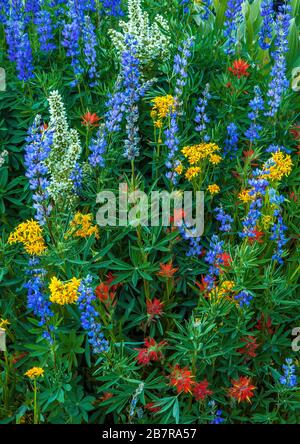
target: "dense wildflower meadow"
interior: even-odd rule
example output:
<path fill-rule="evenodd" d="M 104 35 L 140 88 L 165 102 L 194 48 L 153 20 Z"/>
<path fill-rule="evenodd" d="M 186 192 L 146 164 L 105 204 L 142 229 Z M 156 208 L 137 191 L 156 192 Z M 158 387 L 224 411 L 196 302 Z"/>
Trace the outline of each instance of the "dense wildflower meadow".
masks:
<path fill-rule="evenodd" d="M 261 0 L 0 0 L 0 143 L 0 259 L 0 424 L 296 424 L 300 422 L 299 359 L 300 341 L 299 265 L 300 43 L 300 0 L 281 1 Z"/>

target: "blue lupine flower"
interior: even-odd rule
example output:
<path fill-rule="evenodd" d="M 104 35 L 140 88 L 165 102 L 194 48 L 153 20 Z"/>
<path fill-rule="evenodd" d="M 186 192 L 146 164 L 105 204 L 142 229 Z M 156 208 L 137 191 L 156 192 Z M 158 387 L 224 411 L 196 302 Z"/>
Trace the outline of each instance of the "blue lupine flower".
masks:
<path fill-rule="evenodd" d="M 187 258 L 188 257 L 194 257 L 200 256 L 203 250 L 201 244 L 200 245 L 201 240 L 201 236 L 195 237 L 194 238 L 193 233 L 195 233 L 195 229 L 191 229 L 186 226 L 187 225 L 182 223 L 182 224 L 179 228 L 180 233 L 183 239 L 189 241 L 189 249 L 186 253 Z"/>
<path fill-rule="evenodd" d="M 125 141 L 125 157 L 132 159 L 137 156 L 139 152 L 138 147 L 139 138 L 137 125 L 138 115 L 138 110 L 137 105 L 140 99 L 144 94 L 150 83 L 141 84 L 140 78 L 141 76 L 139 68 L 140 62 L 137 56 L 136 41 L 132 36 L 127 35 L 125 40 L 126 48 L 121 57 L 121 72 L 117 84 L 117 90 L 109 99 L 106 104 L 108 110 L 105 115 L 105 124 L 98 133 L 97 138 L 93 140 L 90 149 L 92 153 L 89 158 L 90 165 L 97 166 L 105 166 L 104 156 L 107 146 L 107 137 L 112 133 L 117 133 L 120 129 L 125 114 L 127 123 L 126 127 L 127 137 Z"/>
<path fill-rule="evenodd" d="M 66 4 L 68 0 L 50 0 L 49 5 L 51 8 L 55 8 L 57 6 L 64 4 Z"/>
<path fill-rule="evenodd" d="M 260 47 L 264 50 L 270 48 L 271 42 L 274 23 L 273 14 L 274 16 L 273 4 L 273 0 L 263 0 L 261 4 L 260 11 L 261 9 L 261 15 L 263 19 L 262 26 L 259 32 L 259 43 Z"/>
<path fill-rule="evenodd" d="M 182 5 L 184 7 L 183 10 L 186 15 L 190 10 L 189 8 L 191 1 L 191 0 L 180 0 L 180 5 Z"/>
<path fill-rule="evenodd" d="M 98 131 L 96 135 L 96 138 L 93 138 L 89 147 L 89 149 L 91 153 L 89 157 L 89 163 L 93 166 L 97 166 L 104 167 L 105 165 L 104 157 L 106 150 L 107 145 L 106 136 L 106 132 L 105 127 L 101 126 Z"/>
<path fill-rule="evenodd" d="M 249 196 L 254 196 L 254 200 L 250 204 L 249 212 L 243 221 L 243 232 L 238 235 L 243 238 L 245 237 L 254 238 L 255 236 L 255 230 L 259 220 L 261 216 L 261 210 L 263 203 L 262 198 L 266 193 L 267 188 L 269 183 L 266 179 L 258 178 L 262 174 L 262 170 L 257 169 L 253 171 L 253 178 L 248 181 L 251 188 L 249 192 Z M 266 174 L 265 170 L 263 174 Z"/>
<path fill-rule="evenodd" d="M 271 144 L 265 151 L 268 153 L 276 153 L 277 151 L 281 151 L 286 153 L 289 154 L 293 151 L 283 146 L 275 145 L 276 144 Z"/>
<path fill-rule="evenodd" d="M 6 24 L 5 29 L 6 42 L 8 47 L 8 59 L 12 62 L 16 62 L 19 44 L 20 44 L 21 37 L 24 31 L 25 27 L 24 21 L 11 18 L 10 17 Z"/>
<path fill-rule="evenodd" d="M 81 166 L 77 161 L 75 165 L 75 166 L 70 176 L 70 178 L 73 184 L 73 192 L 78 195 L 80 194 L 80 191 L 82 187 L 83 177 L 83 171 Z"/>
<path fill-rule="evenodd" d="M 283 223 L 283 219 L 280 213 L 280 209 L 275 209 L 274 212 L 274 216 L 277 217 L 277 221 L 271 228 L 272 235 L 270 236 L 270 240 L 274 240 L 276 243 L 276 250 L 272 257 L 273 261 L 278 261 L 279 265 L 283 263 L 282 255 L 283 257 L 283 247 L 287 244 L 288 240 L 285 235 L 286 230 L 287 231 L 288 227 Z"/>
<path fill-rule="evenodd" d="M 10 6 L 8 1 L 6 0 L 0 0 L 0 23 L 6 23 L 7 20 L 9 15 Z"/>
<path fill-rule="evenodd" d="M 64 24 L 64 21 L 62 17 L 65 13 L 64 5 L 66 4 L 68 0 L 50 0 L 49 5 L 50 9 L 51 7 L 51 12 L 55 15 L 56 19 L 54 26 L 57 28 Z"/>
<path fill-rule="evenodd" d="M 21 80 L 26 81 L 34 77 L 33 71 L 34 71 L 32 51 L 28 33 L 22 33 L 16 55 L 16 66 L 18 74 L 18 78 Z"/>
<path fill-rule="evenodd" d="M 94 306 L 96 299 L 93 289 L 91 287 L 92 280 L 91 276 L 87 276 L 86 278 L 82 280 L 78 289 L 79 296 L 77 301 L 80 312 L 80 316 L 81 322 L 83 329 L 87 332 L 88 336 L 88 340 L 92 347 L 93 353 L 98 354 L 107 351 L 109 347 L 109 343 L 105 338 L 102 332 L 102 327 L 99 321 L 99 315 Z"/>
<path fill-rule="evenodd" d="M 53 30 L 53 25 L 51 15 L 48 11 L 43 10 L 39 12 L 35 16 L 34 22 L 37 27 L 37 31 L 40 44 L 40 48 L 43 52 L 47 53 L 55 49 L 56 45 L 53 42 L 54 37 Z"/>
<path fill-rule="evenodd" d="M 273 188 L 269 188 L 268 190 L 268 194 L 270 203 L 275 205 L 278 206 L 284 203 L 285 199 L 283 195 L 278 194 L 276 190 Z"/>
<path fill-rule="evenodd" d="M 227 7 L 225 14 L 226 19 L 224 25 L 225 26 L 224 35 L 226 38 L 225 49 L 225 53 L 230 54 L 235 54 L 235 47 L 238 41 L 237 36 L 238 27 L 243 18 L 242 11 L 242 6 L 243 0 L 228 0 Z"/>
<path fill-rule="evenodd" d="M 265 179 L 257 178 L 259 179 L 253 178 L 248 181 L 249 184 L 253 189 L 250 190 L 249 193 L 250 196 L 254 196 L 257 193 L 264 195 L 266 194 L 266 189 L 269 184 L 269 182 Z M 259 171 L 259 175 L 261 174 L 261 170 L 257 170 Z M 258 173 L 254 172 L 253 171 L 253 175 Z"/>
<path fill-rule="evenodd" d="M 125 14 L 124 13 L 121 7 L 121 0 L 101 0 L 105 13 L 109 15 L 117 17 L 119 16 L 123 16 Z"/>
<path fill-rule="evenodd" d="M 106 104 L 108 110 L 105 115 L 105 124 L 99 130 L 95 139 L 93 139 L 91 143 L 89 148 L 91 152 L 89 159 L 89 163 L 93 166 L 105 167 L 105 162 L 104 158 L 107 146 L 108 145 L 107 138 L 109 134 L 116 133 L 120 130 L 122 122 L 126 108 L 124 98 L 124 93 L 120 91 L 116 91 L 116 93 L 110 97 Z"/>
<path fill-rule="evenodd" d="M 216 220 L 220 222 L 221 224 L 221 226 L 219 228 L 220 231 L 225 232 L 229 232 L 231 229 L 231 225 L 233 221 L 233 219 L 230 215 L 226 214 L 221 206 L 219 207 L 218 207 L 214 210 L 216 214 Z"/>
<path fill-rule="evenodd" d="M 84 18 L 86 14 L 87 16 L 89 12 L 94 12 L 96 11 L 96 7 L 95 0 L 86 0 L 82 1 L 74 0 L 67 0 L 67 8 L 69 17 L 73 20 L 77 20 L 79 24 L 84 22 Z"/>
<path fill-rule="evenodd" d="M 206 87 L 202 93 L 202 97 L 198 98 L 198 103 L 195 109 L 196 113 L 195 121 L 197 125 L 194 129 L 201 134 L 203 134 L 208 126 L 206 124 L 210 122 L 210 120 L 206 113 L 206 109 L 208 102 L 208 101 L 211 97 L 210 93 L 209 92 L 209 84 L 207 84 Z M 209 142 L 210 138 L 206 133 L 203 138 L 205 142 Z"/>
<path fill-rule="evenodd" d="M 224 151 L 225 155 L 229 155 L 231 160 L 234 157 L 238 149 L 238 144 L 239 138 L 238 129 L 235 123 L 230 123 L 227 127 L 227 137 L 225 141 Z"/>
<path fill-rule="evenodd" d="M 203 20 L 207 20 L 210 14 L 210 8 L 212 4 L 212 0 L 202 0 L 201 3 L 201 7 L 203 8 L 203 12 L 200 15 L 200 16 Z"/>
<path fill-rule="evenodd" d="M 246 130 L 245 135 L 249 140 L 250 142 L 254 142 L 255 140 L 260 138 L 260 131 L 262 130 L 262 126 L 256 123 L 256 121 L 259 116 L 259 111 L 263 110 L 264 108 L 264 100 L 262 99 L 260 87 L 256 86 L 254 88 L 255 97 L 249 102 L 249 106 L 252 110 L 248 113 L 248 117 L 251 121 L 250 127 Z"/>
<path fill-rule="evenodd" d="M 168 154 L 166 164 L 166 168 L 170 170 L 166 173 L 166 177 L 175 185 L 177 181 L 177 174 L 174 170 L 175 164 L 175 157 L 177 152 L 179 148 L 179 141 L 178 134 L 179 130 L 177 122 L 177 111 L 173 110 L 170 115 L 170 126 L 164 131 L 165 137 L 165 143 L 168 148 Z"/>
<path fill-rule="evenodd" d="M 201 19 L 203 20 L 207 20 L 209 16 L 210 12 L 210 9 L 209 9 L 212 4 L 212 0 L 202 0 L 200 5 L 198 6 L 201 6 L 202 11 L 200 14 Z M 194 3 L 192 0 L 181 0 L 180 3 L 184 8 L 184 13 L 186 14 L 190 11 L 189 7 Z"/>
<path fill-rule="evenodd" d="M 50 323 L 53 316 L 53 312 L 51 310 L 51 304 L 48 298 L 43 292 L 44 287 L 44 283 L 43 278 L 46 272 L 44 269 L 38 269 L 35 267 L 39 265 L 39 259 L 35 258 L 29 260 L 29 268 L 26 273 L 30 276 L 30 278 L 27 283 L 24 284 L 24 288 L 26 288 L 28 293 L 27 298 L 27 303 L 28 309 L 32 310 L 35 316 L 40 319 L 39 324 L 42 327 L 47 327 L 43 333 L 43 337 L 52 343 L 51 332 L 54 328 Z"/>
<path fill-rule="evenodd" d="M 62 45 L 66 50 L 66 55 L 71 58 L 71 65 L 73 69 L 75 76 L 75 80 L 71 82 L 71 86 L 76 86 L 78 82 L 78 78 L 82 75 L 84 71 L 79 59 L 80 55 L 80 46 L 81 28 L 80 24 L 82 19 L 83 22 L 85 16 L 81 17 L 77 12 L 77 10 L 74 6 L 72 1 L 69 11 L 69 15 L 71 19 L 71 23 L 66 23 L 62 31 L 63 40 L 62 41 Z"/>
<path fill-rule="evenodd" d="M 211 406 L 211 415 L 213 418 L 211 422 L 210 420 L 210 424 L 220 424 L 224 422 L 225 420 L 225 419 L 221 417 L 223 412 L 222 411 L 221 409 L 217 409 L 216 406 L 216 404 L 214 400 L 211 401 L 210 400 L 208 404 L 210 408 Z"/>
<path fill-rule="evenodd" d="M 243 305 L 249 306 L 251 301 L 253 298 L 253 296 L 247 291 L 243 290 L 238 294 L 234 296 L 234 299 L 238 301 L 241 308 L 242 307 L 245 306 Z"/>
<path fill-rule="evenodd" d="M 220 265 L 224 264 L 222 257 L 224 241 L 220 241 L 218 235 L 213 235 L 210 241 L 209 249 L 206 254 L 205 260 L 210 266 L 207 274 L 203 280 L 208 284 L 208 290 L 212 289 L 214 285 L 214 278 L 220 274 Z"/>
<path fill-rule="evenodd" d="M 32 13 L 34 14 L 41 10 L 41 0 L 25 0 L 24 11 L 28 13 Z"/>
<path fill-rule="evenodd" d="M 289 86 L 289 82 L 286 76 L 287 67 L 285 53 L 288 53 L 288 37 L 291 17 L 290 14 L 291 6 L 286 4 L 279 7 L 279 12 L 275 24 L 275 33 L 276 37 L 275 42 L 275 49 L 271 54 L 274 60 L 274 64 L 271 71 L 271 79 L 267 95 L 269 97 L 268 104 L 269 110 L 264 114 L 267 116 L 275 116 L 280 106 L 283 95 Z"/>
<path fill-rule="evenodd" d="M 125 43 L 126 49 L 122 54 L 121 61 L 121 83 L 124 90 L 124 98 L 126 103 L 129 107 L 133 104 L 137 103 L 140 98 L 141 93 L 140 76 L 141 78 L 140 69 L 140 62 L 137 55 L 137 42 L 135 38 L 129 35 L 127 35 L 125 39 Z"/>
<path fill-rule="evenodd" d="M 255 230 L 262 213 L 261 214 L 261 209 L 263 204 L 261 198 L 256 198 L 255 200 L 251 202 L 249 211 L 242 223 L 243 225 L 243 232 L 238 235 L 243 238 L 247 237 L 250 238 L 254 238 L 255 236 Z"/>
<path fill-rule="evenodd" d="M 176 81 L 175 94 L 178 99 L 183 94 L 183 89 L 186 84 L 188 75 L 187 72 L 188 60 L 192 54 L 190 49 L 193 43 L 193 39 L 194 38 L 190 37 L 184 41 L 182 45 L 178 47 L 178 54 L 175 55 L 174 60 L 173 71 L 176 77 Z"/>
<path fill-rule="evenodd" d="M 88 69 L 88 75 L 91 81 L 90 86 L 92 87 L 97 85 L 98 70 L 97 67 L 97 55 L 96 51 L 97 43 L 97 39 L 95 31 L 95 27 L 91 21 L 90 16 L 85 16 L 84 26 L 82 31 L 83 43 L 83 52 L 84 56 Z"/>
<path fill-rule="evenodd" d="M 222 413 L 223 413 L 221 409 L 218 409 L 216 412 L 215 416 L 211 422 L 209 423 L 212 424 L 222 424 L 225 420 L 225 419 L 221 417 Z"/>
<path fill-rule="evenodd" d="M 53 139 L 53 135 L 50 130 L 42 131 L 40 118 L 38 115 L 33 124 L 29 129 L 27 139 L 26 137 L 25 156 L 26 177 L 29 179 L 30 189 L 34 191 L 33 197 L 34 204 L 33 206 L 36 211 L 35 219 L 36 218 L 42 226 L 44 224 L 51 211 L 51 206 L 47 205 L 48 194 L 47 189 L 49 182 L 46 177 L 48 170 L 45 162 L 50 153 Z"/>
<path fill-rule="evenodd" d="M 284 373 L 280 378 L 279 380 L 280 384 L 281 384 L 290 388 L 297 386 L 297 376 L 295 375 L 296 369 L 292 359 L 290 358 L 286 358 L 285 362 L 287 363 L 283 364 L 282 368 Z"/>
<path fill-rule="evenodd" d="M 126 115 L 126 131 L 127 137 L 124 142 L 125 149 L 123 156 L 129 160 L 134 160 L 139 154 L 139 143 L 140 141 L 138 123 L 139 116 L 138 107 L 135 105 L 133 105 L 130 111 Z"/>
<path fill-rule="evenodd" d="M 108 132 L 117 132 L 121 129 L 121 124 L 126 109 L 125 102 L 125 97 L 123 92 L 118 91 L 110 97 L 106 104 L 109 109 L 105 116 L 105 121 Z"/>

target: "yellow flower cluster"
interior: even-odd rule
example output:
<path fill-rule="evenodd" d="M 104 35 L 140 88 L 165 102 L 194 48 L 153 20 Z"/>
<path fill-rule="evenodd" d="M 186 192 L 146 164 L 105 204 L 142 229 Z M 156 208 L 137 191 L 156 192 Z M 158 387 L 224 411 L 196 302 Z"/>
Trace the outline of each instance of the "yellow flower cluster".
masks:
<path fill-rule="evenodd" d="M 215 298 L 217 297 L 218 301 L 222 298 L 226 297 L 226 299 L 232 300 L 231 297 L 233 295 L 234 291 L 235 283 L 232 281 L 224 281 L 207 295 L 210 299 Z"/>
<path fill-rule="evenodd" d="M 200 174 L 201 170 L 201 168 L 199 167 L 191 167 L 189 168 L 188 168 L 185 174 L 186 179 L 190 181 L 194 178 L 198 176 Z"/>
<path fill-rule="evenodd" d="M 0 328 L 4 329 L 4 331 L 9 324 L 10 326 L 10 322 L 6 319 L 4 319 L 0 318 Z"/>
<path fill-rule="evenodd" d="M 221 162 L 222 158 L 220 155 L 216 154 L 220 149 L 217 144 L 211 143 L 203 143 L 191 146 L 187 146 L 182 149 L 182 152 L 184 156 L 188 161 L 190 165 L 198 164 L 201 160 L 208 159 L 211 163 L 215 165 Z"/>
<path fill-rule="evenodd" d="M 44 371 L 43 368 L 39 367 L 34 367 L 30 369 L 24 374 L 24 375 L 31 379 L 32 380 L 37 379 L 39 377 L 44 375 Z"/>
<path fill-rule="evenodd" d="M 70 224 L 71 228 L 70 232 L 69 233 L 76 237 L 86 238 L 91 236 L 94 235 L 98 240 L 99 236 L 99 231 L 97 226 L 93 225 L 92 221 L 93 217 L 92 214 L 83 214 L 79 212 L 77 212 L 74 217 Z"/>
<path fill-rule="evenodd" d="M 245 203 L 251 202 L 254 198 L 254 196 L 251 196 L 249 193 L 250 190 L 248 190 L 244 189 L 243 191 L 242 189 L 238 196 L 238 199 Z"/>
<path fill-rule="evenodd" d="M 220 187 L 216 184 L 212 184 L 210 185 L 209 185 L 207 189 L 210 193 L 211 195 L 218 194 L 220 191 Z"/>
<path fill-rule="evenodd" d="M 43 237 L 42 233 L 42 229 L 38 222 L 31 220 L 29 220 L 18 225 L 14 231 L 10 235 L 8 241 L 9 244 L 22 243 L 26 252 L 31 255 L 41 255 L 45 251 L 46 247 Z"/>
<path fill-rule="evenodd" d="M 181 162 L 176 166 L 176 168 L 174 169 L 177 174 L 181 175 L 183 171 L 183 166 Z"/>
<path fill-rule="evenodd" d="M 72 304 L 77 302 L 78 296 L 78 289 L 80 284 L 80 280 L 74 277 L 68 282 L 64 283 L 58 279 L 54 276 L 51 280 L 49 287 L 51 293 L 50 300 L 53 304 L 54 303 L 61 305 Z"/>
<path fill-rule="evenodd" d="M 168 95 L 164 96 L 158 96 L 156 97 L 152 100 L 153 106 L 151 113 L 151 118 L 153 119 L 155 127 L 161 128 L 163 123 L 162 120 L 167 117 L 170 113 L 174 111 L 176 106 L 175 99 L 172 95 Z"/>
<path fill-rule="evenodd" d="M 273 219 L 271 215 L 263 215 L 261 222 L 262 227 L 266 230 L 267 229 L 270 227 L 273 221 Z"/>
<path fill-rule="evenodd" d="M 265 164 L 263 169 L 266 173 L 261 176 L 261 177 L 271 181 L 280 181 L 284 176 L 288 176 L 291 172 L 293 165 L 292 160 L 290 155 L 286 154 L 279 150 L 277 152 L 273 153 L 271 158 Z"/>

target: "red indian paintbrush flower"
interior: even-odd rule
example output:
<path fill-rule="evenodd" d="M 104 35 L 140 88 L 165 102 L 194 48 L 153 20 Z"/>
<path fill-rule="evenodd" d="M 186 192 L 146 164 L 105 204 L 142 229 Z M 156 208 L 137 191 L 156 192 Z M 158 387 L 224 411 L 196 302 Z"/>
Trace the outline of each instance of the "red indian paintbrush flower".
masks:
<path fill-rule="evenodd" d="M 249 74 L 248 69 L 250 66 L 247 62 L 241 59 L 239 59 L 234 61 L 233 66 L 228 68 L 229 71 L 233 73 L 232 74 L 240 79 L 241 77 L 245 77 L 249 76 L 250 72 Z"/>
<path fill-rule="evenodd" d="M 249 357 L 255 357 L 257 356 L 256 349 L 260 346 L 257 343 L 256 337 L 252 336 L 249 336 L 241 340 L 245 343 L 245 346 L 242 348 L 238 349 L 238 352 L 241 354 L 247 355 Z"/>
<path fill-rule="evenodd" d="M 230 255 L 228 253 L 224 252 L 220 254 L 216 257 L 222 261 L 221 264 L 221 265 L 225 267 L 229 267 L 232 261 L 232 259 Z"/>
<path fill-rule="evenodd" d="M 247 158 L 252 157 L 254 154 L 254 150 L 250 149 L 248 150 L 244 150 L 243 153 L 244 157 Z"/>
<path fill-rule="evenodd" d="M 201 283 L 197 282 L 195 282 L 195 286 L 196 284 L 202 293 L 203 292 L 207 291 L 208 287 L 208 283 L 205 279 L 205 276 L 201 276 Z"/>
<path fill-rule="evenodd" d="M 167 343 L 166 341 L 162 341 L 158 343 L 152 338 L 149 338 L 144 340 L 145 347 L 143 348 L 137 348 L 138 354 L 136 358 L 135 358 L 141 366 L 142 365 L 148 365 L 151 361 L 155 362 L 160 360 L 163 358 L 162 347 L 164 347 Z"/>
<path fill-rule="evenodd" d="M 114 303 L 115 303 L 115 299 L 117 290 L 121 285 L 122 284 L 118 284 L 112 285 L 113 280 L 114 282 L 115 277 L 112 273 L 108 273 L 107 278 L 107 280 L 101 283 L 96 287 L 95 292 L 96 295 L 99 300 L 108 306 Z"/>
<path fill-rule="evenodd" d="M 160 299 L 155 298 L 151 301 L 147 301 L 146 303 L 147 307 L 147 313 L 149 317 L 149 320 L 152 321 L 155 317 L 159 318 L 163 313 L 163 311 L 164 303 L 159 300 Z"/>
<path fill-rule="evenodd" d="M 97 115 L 96 113 L 92 113 L 88 112 L 80 118 L 83 120 L 81 121 L 82 125 L 89 127 L 95 127 L 99 126 L 99 123 L 100 119 Z"/>
<path fill-rule="evenodd" d="M 184 392 L 185 393 L 191 392 L 192 388 L 195 383 L 193 379 L 194 377 L 191 372 L 187 367 L 183 368 L 181 368 L 177 364 L 173 369 L 169 377 L 170 381 L 170 385 L 176 388 L 178 393 Z"/>
<path fill-rule="evenodd" d="M 156 413 L 160 411 L 160 407 L 156 407 L 155 403 L 153 402 L 149 402 L 144 406 L 144 410 L 145 409 L 152 413 Z"/>
<path fill-rule="evenodd" d="M 107 401 L 108 400 L 112 398 L 113 397 L 113 393 L 109 392 L 104 392 L 103 396 L 100 398 L 101 402 Z"/>
<path fill-rule="evenodd" d="M 246 400 L 247 402 L 251 402 L 250 400 L 254 395 L 253 391 L 257 388 L 255 386 L 251 384 L 251 378 L 250 378 L 242 376 L 238 379 L 232 381 L 232 387 L 228 390 L 229 396 L 237 400 L 238 402 L 239 403 Z"/>
<path fill-rule="evenodd" d="M 156 406 L 154 402 L 150 402 L 148 403 L 143 407 L 147 410 L 152 413 L 156 413 L 160 411 L 161 408 L 158 406 Z"/>
<path fill-rule="evenodd" d="M 267 317 L 267 320 L 262 312 L 261 316 L 256 325 L 256 328 L 260 331 L 267 331 L 269 335 L 270 334 L 273 334 L 272 323 L 270 316 Z"/>
<path fill-rule="evenodd" d="M 207 396 L 212 394 L 213 393 L 212 391 L 208 389 L 209 383 L 207 380 L 203 380 L 198 383 L 196 383 L 193 389 L 193 395 L 194 395 L 196 400 L 204 400 Z"/>
<path fill-rule="evenodd" d="M 292 128 L 291 127 L 290 132 L 293 136 L 295 140 L 299 141 L 300 139 L 300 126 L 296 126 Z M 298 143 L 298 149 L 297 153 L 299 156 L 300 152 L 300 146 Z"/>
<path fill-rule="evenodd" d="M 265 233 L 256 229 L 254 229 L 253 231 L 252 229 L 252 234 L 254 234 L 254 236 L 248 238 L 249 243 L 252 244 L 256 242 L 261 243 L 263 242 L 262 238 L 264 234 Z"/>
<path fill-rule="evenodd" d="M 173 265 L 171 260 L 169 263 L 165 264 L 160 263 L 160 270 L 157 274 L 158 276 L 168 278 L 172 278 L 174 274 L 178 271 L 178 268 L 173 268 Z"/>

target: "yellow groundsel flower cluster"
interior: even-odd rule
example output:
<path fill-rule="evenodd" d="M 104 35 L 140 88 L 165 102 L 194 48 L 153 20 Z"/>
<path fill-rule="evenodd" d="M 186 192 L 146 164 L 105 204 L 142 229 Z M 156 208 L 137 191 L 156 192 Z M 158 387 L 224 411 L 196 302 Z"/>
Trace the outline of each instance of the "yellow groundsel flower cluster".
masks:
<path fill-rule="evenodd" d="M 211 195 L 218 194 L 220 191 L 220 187 L 216 184 L 212 184 L 210 185 L 209 185 L 207 189 L 210 193 Z"/>
<path fill-rule="evenodd" d="M 22 243 L 26 252 L 31 255 L 41 255 L 45 251 L 46 247 L 43 237 L 42 233 L 42 229 L 38 222 L 31 220 L 29 220 L 18 225 L 14 231 L 10 235 L 8 241 L 9 244 Z"/>
<path fill-rule="evenodd" d="M 204 172 L 207 165 L 207 161 L 213 165 L 217 165 L 221 162 L 222 158 L 218 153 L 221 149 L 214 143 L 203 143 L 195 145 L 189 146 L 184 147 L 181 151 L 184 156 L 187 160 L 189 165 L 185 172 L 185 178 L 190 181 L 196 177 L 201 173 Z M 175 167 L 175 172 L 180 175 L 183 173 L 184 169 L 183 165 L 180 163 Z M 212 194 L 219 192 L 219 187 L 216 185 L 212 185 Z"/>
<path fill-rule="evenodd" d="M 39 367 L 34 367 L 30 369 L 24 374 L 24 375 L 31 379 L 32 380 L 34 380 L 44 375 L 44 371 L 43 368 Z"/>
<path fill-rule="evenodd" d="M 154 124 L 157 128 L 161 128 L 163 124 L 163 119 L 165 119 L 169 114 L 175 110 L 176 105 L 175 98 L 171 95 L 168 95 L 164 96 L 158 96 L 156 97 L 152 100 L 153 106 L 151 113 L 151 118 L 153 119 L 154 123 Z"/>
<path fill-rule="evenodd" d="M 219 300 L 225 297 L 227 299 L 228 299 L 232 301 L 231 295 L 232 297 L 234 293 L 235 282 L 233 281 L 224 281 L 218 286 L 209 293 L 208 296 L 211 300 L 212 299 L 218 298 L 216 299 Z"/>
<path fill-rule="evenodd" d="M 181 162 L 176 166 L 176 168 L 174 169 L 177 174 L 180 175 L 183 173 L 183 166 Z"/>
<path fill-rule="evenodd" d="M 77 302 L 78 296 L 78 289 L 80 284 L 80 280 L 74 277 L 69 281 L 65 283 L 58 279 L 54 276 L 51 280 L 49 287 L 51 295 L 50 297 L 50 301 L 57 304 L 61 305 L 72 304 Z"/>
<path fill-rule="evenodd" d="M 267 172 L 261 176 L 261 177 L 266 179 L 270 181 L 280 181 L 284 176 L 288 176 L 291 172 L 293 165 L 292 160 L 290 155 L 286 154 L 279 150 L 277 152 L 273 153 L 271 158 L 264 164 L 263 171 Z"/>
<path fill-rule="evenodd" d="M 250 189 L 246 190 L 245 188 L 243 191 L 242 189 L 238 196 L 238 199 L 242 201 L 243 203 L 247 203 L 252 201 L 253 199 L 254 201 L 254 196 L 249 195 Z"/>
<path fill-rule="evenodd" d="M 188 168 L 185 174 L 186 179 L 190 181 L 194 178 L 198 176 L 200 174 L 201 170 L 201 168 L 199 167 L 191 167 L 189 168 Z"/>
<path fill-rule="evenodd" d="M 212 143 L 202 143 L 197 145 L 189 146 L 185 147 L 181 150 L 184 156 L 188 161 L 190 165 L 196 165 L 201 161 L 207 159 L 214 165 L 221 163 L 222 157 L 216 153 L 221 150 L 216 144 Z"/>
<path fill-rule="evenodd" d="M 76 237 L 86 238 L 94 235 L 98 240 L 99 236 L 99 231 L 97 226 L 93 225 L 92 221 L 93 217 L 92 214 L 83 214 L 79 212 L 77 212 L 74 217 L 70 224 L 71 228 L 70 232 L 68 233 Z"/>
<path fill-rule="evenodd" d="M 262 228 L 266 230 L 267 229 L 271 226 L 273 221 L 273 217 L 270 215 L 263 215 L 262 218 L 261 222 Z"/>
<path fill-rule="evenodd" d="M 7 319 L 4 319 L 0 318 L 0 328 L 4 329 L 5 331 L 7 327 L 7 326 L 11 324 L 10 323 Z"/>

